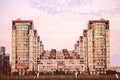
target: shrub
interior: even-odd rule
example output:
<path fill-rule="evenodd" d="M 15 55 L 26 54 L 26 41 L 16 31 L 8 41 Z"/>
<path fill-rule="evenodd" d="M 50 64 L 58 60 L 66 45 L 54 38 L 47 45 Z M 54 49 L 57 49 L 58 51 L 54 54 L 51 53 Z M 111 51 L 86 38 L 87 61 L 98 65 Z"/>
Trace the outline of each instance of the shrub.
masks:
<path fill-rule="evenodd" d="M 109 75 L 113 75 L 117 73 L 116 71 L 109 70 L 105 72 L 107 73 L 105 74 Z"/>
<path fill-rule="evenodd" d="M 12 75 L 19 75 L 19 72 L 13 72 Z"/>

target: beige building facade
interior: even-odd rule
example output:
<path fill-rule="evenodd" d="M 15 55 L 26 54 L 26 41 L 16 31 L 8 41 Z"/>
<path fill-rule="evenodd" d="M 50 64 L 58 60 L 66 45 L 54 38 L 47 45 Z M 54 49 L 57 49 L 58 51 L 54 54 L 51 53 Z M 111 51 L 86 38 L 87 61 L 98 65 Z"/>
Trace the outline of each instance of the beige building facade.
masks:
<path fill-rule="evenodd" d="M 13 20 L 12 23 L 12 53 L 11 57 L 12 61 L 12 66 L 11 70 L 12 74 L 14 72 L 19 72 L 20 75 L 25 73 L 26 72 L 33 71 L 37 71 L 37 60 L 40 56 L 39 57 L 40 53 L 40 40 L 36 30 L 34 30 L 33 21 L 31 20 L 23 20 L 19 19 L 17 20 Z"/>
<path fill-rule="evenodd" d="M 110 43 L 109 39 L 110 41 L 109 32 L 109 21 L 107 20 L 102 19 L 100 20 L 90 20 L 88 26 L 88 67 L 90 71 L 91 74 L 95 73 L 93 74 L 99 73 L 97 74 L 101 73 L 105 73 L 107 69 L 108 70 L 110 67 Z"/>
<path fill-rule="evenodd" d="M 109 20 L 99 19 L 101 20 L 90 20 L 88 24 L 88 29 L 84 30 L 83 32 L 83 36 L 80 36 L 79 43 L 79 44 L 76 49 L 76 50 L 80 57 L 80 60 L 83 61 L 84 66 L 85 70 L 86 73 L 93 74 L 105 74 L 107 69 L 108 71 L 110 68 L 110 42 L 109 27 Z M 79 46 L 79 51 L 78 49 Z"/>
<path fill-rule="evenodd" d="M 82 73 L 84 72 L 84 68 L 80 66 L 83 66 L 83 64 L 81 64 L 79 59 L 41 59 L 39 62 L 38 67 L 38 71 L 41 72 L 50 72 L 58 70 L 59 71 L 72 71 L 73 72 L 77 70 L 78 72 L 79 70 L 81 74 Z"/>

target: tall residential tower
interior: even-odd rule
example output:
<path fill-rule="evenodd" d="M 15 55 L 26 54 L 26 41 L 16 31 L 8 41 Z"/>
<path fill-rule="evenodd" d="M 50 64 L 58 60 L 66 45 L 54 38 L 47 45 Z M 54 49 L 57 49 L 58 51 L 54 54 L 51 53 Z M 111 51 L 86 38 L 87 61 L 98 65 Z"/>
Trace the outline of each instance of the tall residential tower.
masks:
<path fill-rule="evenodd" d="M 80 36 L 79 42 L 79 46 L 78 44 L 77 48 L 75 48 L 75 52 L 76 50 L 78 55 L 79 53 L 80 57 L 80 61 L 83 62 L 84 66 L 83 67 L 85 68 L 85 72 L 89 73 L 90 74 L 105 74 L 107 69 L 108 71 L 110 67 L 110 42 L 109 27 L 109 20 L 99 19 L 101 20 L 90 20 L 88 24 L 88 29 L 83 31 L 83 36 Z"/>
<path fill-rule="evenodd" d="M 109 29 L 109 21 L 107 20 L 102 19 L 100 20 L 90 20 L 88 24 L 88 34 L 87 32 L 88 36 L 88 67 L 91 74 L 92 74 L 95 73 L 93 74 L 99 73 L 97 74 L 101 73 L 105 73 L 107 69 L 108 70 L 110 67 L 110 44 Z"/>
<path fill-rule="evenodd" d="M 12 23 L 12 69 L 11 69 L 13 74 L 13 72 L 19 72 L 19 74 L 24 74 L 26 72 L 33 71 L 37 71 L 37 59 L 39 59 L 40 55 L 41 51 L 40 53 L 41 48 L 40 46 L 42 45 L 40 39 L 40 38 L 37 34 L 37 30 L 34 30 L 33 21 L 31 20 L 23 20 L 19 19 L 17 20 L 13 20 Z"/>

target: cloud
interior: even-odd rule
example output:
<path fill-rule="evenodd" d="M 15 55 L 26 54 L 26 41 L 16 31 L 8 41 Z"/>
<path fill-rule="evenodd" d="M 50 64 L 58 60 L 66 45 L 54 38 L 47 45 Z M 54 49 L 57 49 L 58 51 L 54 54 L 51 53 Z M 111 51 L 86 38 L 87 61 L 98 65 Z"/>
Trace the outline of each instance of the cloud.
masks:
<path fill-rule="evenodd" d="M 67 14 L 82 15 L 88 15 L 101 16 L 106 15 L 106 14 L 111 16 L 112 15 L 116 14 L 120 14 L 120 1 L 116 0 L 112 3 L 112 0 L 108 1 L 108 0 L 105 1 L 105 0 L 98 1 L 94 0 L 29 0 L 29 4 L 30 6 L 39 10 L 41 10 L 47 13 L 48 14 L 54 14 L 52 15 L 59 14 L 65 14 L 69 15 Z"/>
<path fill-rule="evenodd" d="M 69 13 L 73 11 L 71 9 L 78 7 L 81 7 L 89 4 L 90 2 L 91 4 L 91 0 L 29 0 L 30 2 L 31 7 L 41 10 L 42 10 L 48 13 L 49 14 L 59 14 L 67 12 Z"/>
<path fill-rule="evenodd" d="M 120 14 L 120 4 L 118 5 L 116 5 L 116 7 L 108 11 L 108 13 L 115 14 Z"/>

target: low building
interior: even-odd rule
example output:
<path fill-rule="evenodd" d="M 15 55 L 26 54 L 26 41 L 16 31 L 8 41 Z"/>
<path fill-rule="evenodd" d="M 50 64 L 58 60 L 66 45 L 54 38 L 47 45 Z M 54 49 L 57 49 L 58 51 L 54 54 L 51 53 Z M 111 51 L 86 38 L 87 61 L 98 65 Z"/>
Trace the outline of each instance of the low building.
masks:
<path fill-rule="evenodd" d="M 82 64 L 81 61 L 79 57 L 76 57 L 79 55 L 77 54 L 73 51 L 69 51 L 66 49 L 61 50 L 63 51 L 56 51 L 56 49 L 51 49 L 51 51 L 46 51 L 42 54 L 41 58 L 38 62 L 38 71 L 41 72 L 45 73 L 48 72 L 58 71 L 62 71 L 69 72 L 69 71 L 73 72 L 77 70 L 78 71 L 81 73 L 84 73 L 85 71 L 83 62 Z"/>
<path fill-rule="evenodd" d="M 77 70 L 78 71 L 82 73 L 84 73 L 85 69 L 84 71 L 83 64 L 81 64 L 79 59 L 42 59 L 44 60 L 40 60 L 38 64 L 38 71 L 41 72 L 49 72 L 58 71 L 56 70 L 61 71 L 72 71 L 73 72 Z"/>

